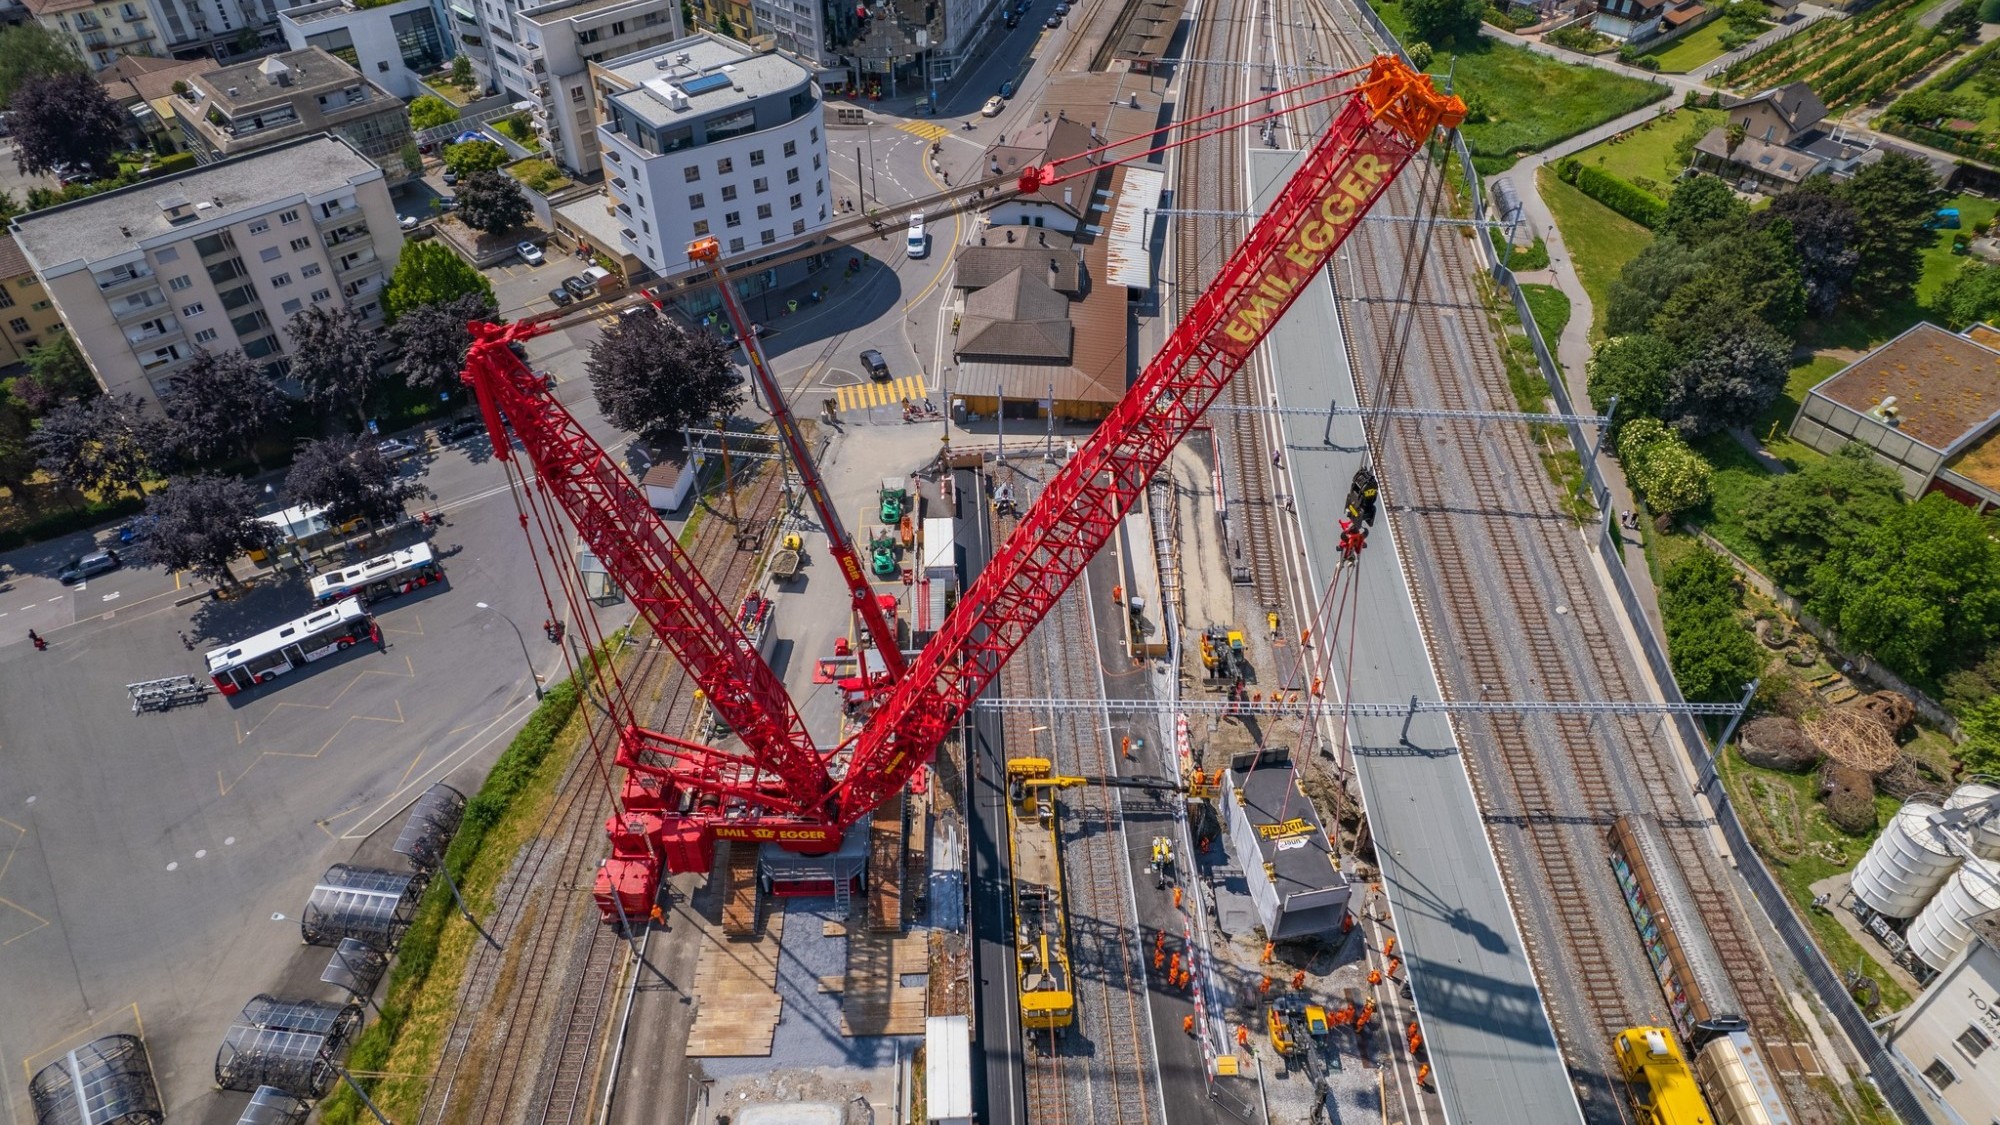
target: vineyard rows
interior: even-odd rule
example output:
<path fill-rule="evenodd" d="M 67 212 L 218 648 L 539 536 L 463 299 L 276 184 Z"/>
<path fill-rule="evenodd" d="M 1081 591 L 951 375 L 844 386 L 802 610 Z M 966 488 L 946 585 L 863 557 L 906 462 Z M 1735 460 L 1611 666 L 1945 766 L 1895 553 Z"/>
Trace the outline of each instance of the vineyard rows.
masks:
<path fill-rule="evenodd" d="M 1923 0 L 1889 0 L 1862 16 L 1848 20 L 1826 20 L 1802 33 L 1731 65 L 1723 74 L 1724 80 L 1741 91 L 1761 91 L 1803 80 L 1835 114 L 1852 106 L 1867 104 L 1931 67 L 1963 42 L 1953 34 L 1937 34 L 1907 22 L 1905 17 Z"/>

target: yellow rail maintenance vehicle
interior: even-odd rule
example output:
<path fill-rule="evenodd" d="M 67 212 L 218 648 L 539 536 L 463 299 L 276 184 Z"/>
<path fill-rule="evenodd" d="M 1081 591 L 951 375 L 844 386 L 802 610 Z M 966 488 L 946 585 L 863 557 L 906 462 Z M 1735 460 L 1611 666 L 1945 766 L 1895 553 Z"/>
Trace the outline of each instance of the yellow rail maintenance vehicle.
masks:
<path fill-rule="evenodd" d="M 1023 1029 L 1060 1031 L 1073 1023 L 1075 1010 L 1061 869 L 1059 820 L 1054 790 L 1085 784 L 1082 778 L 1055 776 L 1052 763 L 1045 758 L 1016 758 L 1007 762 L 1009 847 L 1018 999 Z"/>
<path fill-rule="evenodd" d="M 1656 1027 L 1634 1027 L 1619 1033 L 1614 1042 L 1619 1065 L 1640 1125 L 1716 1125 L 1710 1111 L 1670 1029 Z"/>

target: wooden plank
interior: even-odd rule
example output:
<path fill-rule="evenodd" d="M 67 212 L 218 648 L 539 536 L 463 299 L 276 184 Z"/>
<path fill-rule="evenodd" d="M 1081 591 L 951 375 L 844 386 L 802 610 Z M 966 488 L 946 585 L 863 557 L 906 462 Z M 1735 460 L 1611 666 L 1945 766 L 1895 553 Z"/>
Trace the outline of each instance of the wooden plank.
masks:
<path fill-rule="evenodd" d="M 847 935 L 847 927 L 845 922 L 837 919 L 822 919 L 822 937 L 841 937 Z"/>
<path fill-rule="evenodd" d="M 758 921 L 757 846 L 747 843 L 735 843 L 730 848 L 729 861 L 725 870 L 723 933 L 733 936 L 743 936 L 755 933 Z"/>
<path fill-rule="evenodd" d="M 736 939 L 710 930 L 703 931 L 694 987 L 697 1008 L 686 1051 L 688 1057 L 768 1056 L 783 1004 L 775 989 L 784 916 L 782 911 L 774 913 L 761 936 Z"/>

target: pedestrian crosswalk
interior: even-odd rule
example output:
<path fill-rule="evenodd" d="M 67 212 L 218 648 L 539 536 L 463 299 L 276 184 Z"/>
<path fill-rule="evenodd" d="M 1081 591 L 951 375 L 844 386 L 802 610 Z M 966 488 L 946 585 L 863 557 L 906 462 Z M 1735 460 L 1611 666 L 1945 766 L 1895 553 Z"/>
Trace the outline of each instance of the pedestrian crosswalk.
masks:
<path fill-rule="evenodd" d="M 897 406 L 905 399 L 920 404 L 925 395 L 924 377 L 920 374 L 885 381 L 839 387 L 836 392 L 837 406 L 842 412 L 878 406 Z"/>
<path fill-rule="evenodd" d="M 900 123 L 897 128 L 927 141 L 935 141 L 948 134 L 949 130 L 943 126 L 934 123 L 913 121 Z"/>

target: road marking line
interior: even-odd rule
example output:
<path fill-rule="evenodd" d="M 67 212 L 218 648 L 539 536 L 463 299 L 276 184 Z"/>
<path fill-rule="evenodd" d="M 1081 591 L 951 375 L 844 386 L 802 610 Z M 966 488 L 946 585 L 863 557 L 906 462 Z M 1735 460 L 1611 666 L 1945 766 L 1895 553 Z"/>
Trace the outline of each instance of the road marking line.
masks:
<path fill-rule="evenodd" d="M 937 140 L 949 134 L 950 130 L 944 127 L 933 123 L 915 122 L 906 122 L 895 126 L 898 130 L 911 134 L 927 141 Z"/>

